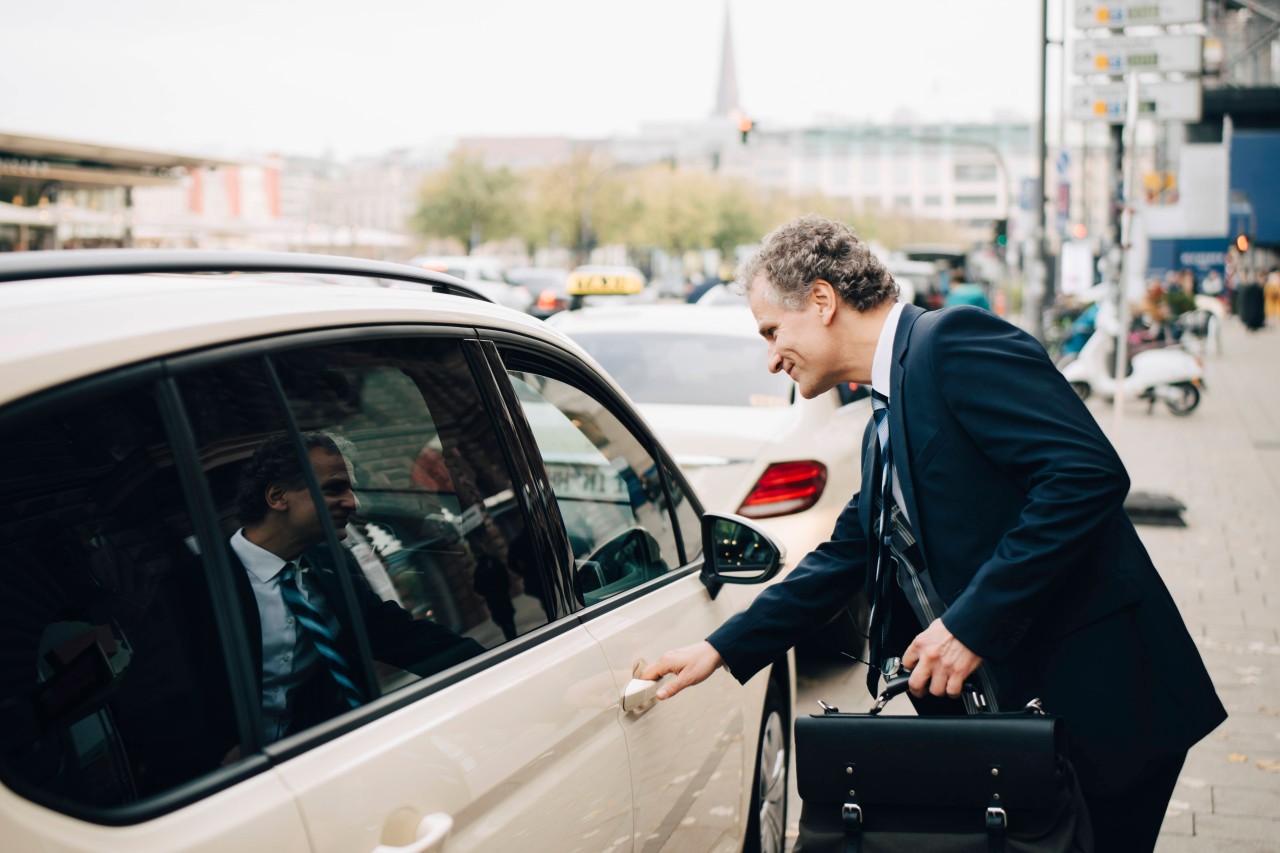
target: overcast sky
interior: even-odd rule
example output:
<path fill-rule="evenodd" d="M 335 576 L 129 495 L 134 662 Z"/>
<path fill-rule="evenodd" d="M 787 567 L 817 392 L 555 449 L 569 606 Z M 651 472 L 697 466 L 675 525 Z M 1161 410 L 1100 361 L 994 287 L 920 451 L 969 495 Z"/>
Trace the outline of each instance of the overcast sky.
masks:
<path fill-rule="evenodd" d="M 710 113 L 716 94 L 725 0 L 308 0 L 299 3 L 280 0 L 38 0 L 5 5 L 0 53 L 0 130 L 53 135 L 143 147 L 213 153 L 368 154 L 465 135 L 561 135 L 599 137 L 635 132 L 642 123 L 699 118 Z M 830 116 L 881 121 L 907 109 L 922 120 L 991 118 L 1000 111 L 1031 119 L 1037 111 L 1039 3 L 1020 0 L 731 0 L 732 26 L 742 106 L 761 126 L 806 124 Z"/>

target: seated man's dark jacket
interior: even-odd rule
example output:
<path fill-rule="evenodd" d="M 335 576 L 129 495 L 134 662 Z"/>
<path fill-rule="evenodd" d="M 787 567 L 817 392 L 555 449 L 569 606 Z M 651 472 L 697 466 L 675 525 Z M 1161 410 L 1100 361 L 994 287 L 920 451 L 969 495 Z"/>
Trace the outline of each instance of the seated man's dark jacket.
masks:
<path fill-rule="evenodd" d="M 1077 769 L 1087 791 L 1120 791 L 1154 758 L 1183 752 L 1226 717 L 1192 639 L 1122 506 L 1130 484 L 1121 461 L 1089 412 L 1034 339 L 989 312 L 964 306 L 930 313 L 905 305 L 897 327 L 891 372 L 890 443 L 905 503 L 927 570 L 948 608 L 942 621 L 958 640 L 989 663 L 1003 708 L 1017 708 L 1033 697 L 1066 719 Z M 864 436 L 863 487 L 840 515 L 830 540 L 805 557 L 782 582 L 764 590 L 749 609 L 729 620 L 708 638 L 741 682 L 767 666 L 862 590 L 876 557 L 871 528 L 871 425 Z M 905 607 L 894 606 L 893 650 L 900 654 L 920 628 Z"/>
<path fill-rule="evenodd" d="M 373 659 L 425 677 L 483 652 L 485 648 L 473 639 L 462 637 L 433 622 L 414 618 L 403 607 L 375 595 L 356 563 L 347 556 L 346 568 L 363 621 Z M 334 644 L 354 672 L 358 672 L 360 657 L 344 595 L 327 548 L 321 545 L 306 552 L 306 582 L 319 588 L 340 625 Z M 319 663 L 305 683 L 294 691 L 290 733 L 297 732 L 348 709 L 323 664 Z M 261 626 L 257 604 L 246 570 L 229 546 L 226 551 L 254 666 L 256 697 L 260 697 L 263 671 Z M 231 743 L 239 742 L 228 708 L 222 726 Z M 225 666 L 213 660 L 210 668 L 225 680 Z M 220 658 L 221 652 L 211 648 L 206 652 Z M 212 625 L 211 611 L 205 618 Z"/>

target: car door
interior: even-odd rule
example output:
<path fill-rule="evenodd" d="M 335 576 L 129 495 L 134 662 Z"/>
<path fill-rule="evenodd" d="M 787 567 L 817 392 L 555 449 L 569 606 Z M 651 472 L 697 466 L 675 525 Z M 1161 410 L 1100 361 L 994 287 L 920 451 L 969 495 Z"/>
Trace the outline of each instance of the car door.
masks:
<path fill-rule="evenodd" d="M 80 851 L 212 851 L 234 849 L 305 853 L 309 840 L 292 793 L 264 756 L 245 748 L 235 708 L 249 686 L 236 676 L 241 645 L 210 616 L 218 585 L 211 566 L 202 560 L 203 512 L 181 470 L 188 461 L 176 421 L 174 389 L 154 363 L 76 384 L 5 409 L 0 419 L 0 599 L 0 843 L 5 850 Z"/>
<path fill-rule="evenodd" d="M 613 391 L 592 374 L 555 354 L 505 347 L 501 353 L 543 461 L 570 537 L 574 595 L 582 623 L 603 649 L 619 693 L 625 691 L 636 668 L 673 647 L 701 640 L 748 602 L 751 592 L 726 587 L 713 596 L 700 580 L 700 526 L 696 506 L 656 450 L 653 438 Z M 742 843 L 764 684 L 759 678 L 745 689 L 721 670 L 687 696 L 633 710 L 616 709 L 628 748 L 635 806 L 635 850 L 734 850 Z"/>
<path fill-rule="evenodd" d="M 345 567 L 350 588 L 326 587 L 335 647 L 347 636 L 348 663 L 365 699 L 354 709 L 302 703 L 332 684 L 317 666 L 293 695 L 290 725 L 261 748 L 296 801 L 316 853 L 359 850 L 573 850 L 627 849 L 633 831 L 626 745 L 616 717 L 617 689 L 603 652 L 564 604 L 565 592 L 546 572 L 546 514 L 528 500 L 526 464 L 518 454 L 492 375 L 459 331 L 430 333 L 402 328 L 267 342 L 261 352 L 231 361 L 182 367 L 178 379 L 224 536 L 249 535 L 253 508 L 243 502 L 260 473 L 280 467 L 263 450 L 280 435 L 291 435 L 308 448 L 327 435 L 344 457 L 353 495 L 331 504 L 326 482 L 316 480 L 312 516 L 325 519 L 329 566 Z M 323 545 L 313 558 L 318 587 L 325 573 Z M 462 653 L 435 654 L 441 636 Z M 246 599 L 245 623 L 260 619 L 252 599 Z M 268 662 L 265 626 L 261 657 Z"/>

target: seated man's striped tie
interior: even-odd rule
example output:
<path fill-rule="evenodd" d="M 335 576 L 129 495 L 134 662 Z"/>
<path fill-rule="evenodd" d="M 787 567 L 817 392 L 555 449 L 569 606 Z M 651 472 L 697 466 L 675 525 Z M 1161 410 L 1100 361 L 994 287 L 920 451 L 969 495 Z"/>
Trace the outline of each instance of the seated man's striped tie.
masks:
<path fill-rule="evenodd" d="M 346 660 L 335 646 L 334 636 L 322 614 L 305 599 L 297 584 L 297 565 L 289 561 L 280 574 L 280 590 L 286 604 L 304 630 L 304 634 L 311 642 L 337 686 L 342 699 L 352 708 L 362 705 L 361 693 L 353 681 Z"/>

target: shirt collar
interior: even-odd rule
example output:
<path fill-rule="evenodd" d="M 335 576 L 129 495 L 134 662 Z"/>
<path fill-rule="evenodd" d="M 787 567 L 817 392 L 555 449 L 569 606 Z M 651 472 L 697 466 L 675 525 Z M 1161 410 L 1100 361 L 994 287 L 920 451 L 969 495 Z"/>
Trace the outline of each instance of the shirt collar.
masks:
<path fill-rule="evenodd" d="M 871 371 L 872 388 L 887 399 L 890 397 L 890 388 L 892 361 L 897 326 L 905 303 L 897 302 L 891 310 L 886 319 L 878 340 Z"/>
<path fill-rule="evenodd" d="M 240 528 L 230 539 L 230 545 L 250 575 L 262 583 L 267 583 L 278 575 L 287 561 L 248 540 L 244 535 L 244 529 Z"/>

